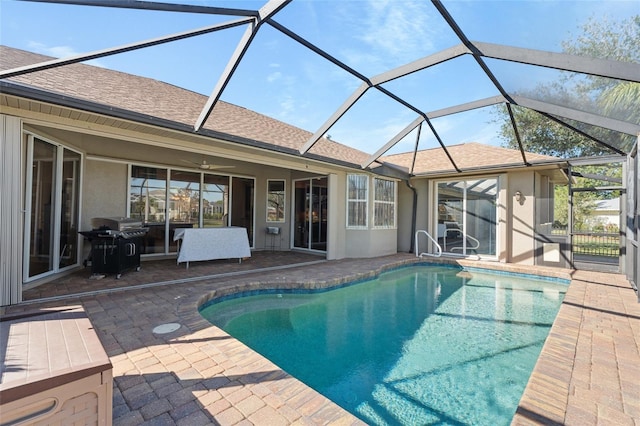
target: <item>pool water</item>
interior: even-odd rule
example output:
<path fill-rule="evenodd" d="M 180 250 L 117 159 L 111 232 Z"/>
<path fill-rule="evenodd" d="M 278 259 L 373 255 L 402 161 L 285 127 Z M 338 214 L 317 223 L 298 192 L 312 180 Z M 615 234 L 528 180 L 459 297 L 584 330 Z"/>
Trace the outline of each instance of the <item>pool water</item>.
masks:
<path fill-rule="evenodd" d="M 286 371 L 369 424 L 423 425 L 428 424 L 509 425 L 565 293 L 566 282 L 530 279 L 521 276 L 462 270 L 456 267 L 427 265 L 403 268 L 382 274 L 377 279 L 319 293 L 274 293 L 234 298 L 211 304 L 200 309 L 203 317 L 266 357 Z"/>

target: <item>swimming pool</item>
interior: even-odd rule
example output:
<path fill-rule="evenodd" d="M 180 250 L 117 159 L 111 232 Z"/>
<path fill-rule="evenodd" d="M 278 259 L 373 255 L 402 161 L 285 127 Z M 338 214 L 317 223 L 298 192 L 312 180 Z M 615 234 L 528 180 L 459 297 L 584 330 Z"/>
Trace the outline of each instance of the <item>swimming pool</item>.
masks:
<path fill-rule="evenodd" d="M 497 274 L 448 266 L 427 265 L 402 268 L 382 274 L 376 279 L 319 293 L 278 292 L 231 298 L 209 304 L 201 309 L 202 316 L 268 358 L 289 373 L 370 424 L 459 424 L 490 425 L 509 424 L 565 293 L 567 281 L 540 280 L 509 274 Z"/>

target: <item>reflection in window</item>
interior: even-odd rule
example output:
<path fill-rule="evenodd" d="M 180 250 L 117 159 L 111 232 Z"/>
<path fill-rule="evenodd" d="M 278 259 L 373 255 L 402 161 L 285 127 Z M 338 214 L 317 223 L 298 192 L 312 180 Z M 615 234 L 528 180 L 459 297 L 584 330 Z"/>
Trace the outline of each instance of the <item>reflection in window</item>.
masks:
<path fill-rule="evenodd" d="M 167 170 L 148 167 L 133 166 L 132 169 L 130 193 L 130 217 L 140 219 L 145 223 L 154 222 L 164 222 L 166 203 L 166 180 Z"/>
<path fill-rule="evenodd" d="M 169 219 L 171 223 L 180 224 L 187 224 L 191 227 L 198 227 L 199 223 L 200 177 L 200 173 L 177 171 L 172 171 L 171 175 L 169 213 Z"/>
<path fill-rule="evenodd" d="M 79 261 L 78 244 L 78 223 L 80 204 L 80 173 L 82 158 L 80 154 L 64 147 L 41 139 L 31 135 L 27 135 L 24 147 L 25 149 L 26 169 L 30 173 L 25 176 L 25 211 L 26 215 L 25 242 L 29 255 L 25 258 L 24 275 L 29 280 L 45 274 L 58 272 L 64 268 L 77 265 Z"/>
<path fill-rule="evenodd" d="M 146 254 L 153 253 L 165 253 L 165 230 L 166 202 L 167 170 L 150 167 L 132 166 L 131 171 L 130 198 L 130 217 L 141 220 L 149 230 L 143 241 L 142 252 Z"/>
<path fill-rule="evenodd" d="M 359 228 L 367 227 L 367 210 L 368 176 L 361 174 L 351 174 L 347 176 L 347 226 Z"/>
<path fill-rule="evenodd" d="M 202 192 L 203 214 L 203 227 L 221 227 L 228 226 L 229 194 L 229 177 L 208 174 L 204 174 L 204 183 Z"/>
<path fill-rule="evenodd" d="M 200 180 L 201 174 L 196 172 L 172 171 L 169 192 L 170 199 L 168 212 L 169 218 L 169 229 L 168 238 L 169 252 L 177 252 L 178 248 L 177 241 L 174 241 L 175 230 L 179 228 L 195 228 L 199 227 L 200 204 Z"/>
<path fill-rule="evenodd" d="M 485 179 L 440 182 L 437 186 L 438 216 L 437 231 L 438 241 L 444 251 L 464 255 L 474 254 L 496 256 L 497 209 L 498 181 L 494 177 Z"/>
<path fill-rule="evenodd" d="M 374 181 L 374 227 L 389 228 L 395 227 L 395 193 L 396 183 L 390 180 L 375 178 Z"/>
<path fill-rule="evenodd" d="M 63 153 L 61 208 L 61 225 L 59 246 L 60 254 L 60 260 L 59 265 L 62 267 L 76 264 L 78 260 L 77 252 L 78 224 L 80 173 L 81 156 L 77 153 L 64 148 Z"/>
<path fill-rule="evenodd" d="M 30 193 L 31 204 L 30 219 L 29 264 L 29 272 L 27 276 L 31 277 L 54 270 L 54 250 L 52 245 L 55 240 L 55 227 L 51 216 L 54 210 L 56 180 L 55 167 L 57 163 L 58 150 L 56 146 L 34 137 L 33 146 L 33 155 L 32 162 L 28 168 L 32 173 Z"/>
<path fill-rule="evenodd" d="M 178 247 L 174 238 L 175 230 L 179 228 L 240 226 L 246 227 L 251 243 L 253 236 L 253 201 L 255 184 L 253 179 L 241 178 L 189 171 L 173 170 L 140 166 L 131 166 L 129 217 L 142 220 L 143 227 L 148 227 L 148 232 L 143 239 L 141 254 L 166 254 L 176 252 Z"/>
<path fill-rule="evenodd" d="M 267 222 L 285 222 L 285 180 L 268 180 L 267 207 Z"/>

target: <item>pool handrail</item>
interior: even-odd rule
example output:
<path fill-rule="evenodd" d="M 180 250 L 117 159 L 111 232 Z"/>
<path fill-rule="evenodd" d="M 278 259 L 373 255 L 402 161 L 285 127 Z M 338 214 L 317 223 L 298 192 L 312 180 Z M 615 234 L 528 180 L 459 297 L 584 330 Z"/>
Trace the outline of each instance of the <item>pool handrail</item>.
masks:
<path fill-rule="evenodd" d="M 472 241 L 475 244 L 472 246 L 467 246 L 466 249 L 469 250 L 473 250 L 478 249 L 480 244 L 479 240 L 467 234 L 466 237 L 467 239 Z M 464 247 L 453 247 L 452 249 L 451 247 L 451 252 L 458 250 L 462 251 Z"/>
<path fill-rule="evenodd" d="M 442 254 L 442 248 L 434 238 L 425 230 L 417 230 L 415 234 L 415 247 L 416 257 L 430 256 L 431 257 L 440 257 Z M 420 253 L 418 246 L 418 237 L 420 233 L 424 233 L 431 242 L 435 245 L 436 249 L 436 253 L 432 253 L 424 252 Z"/>

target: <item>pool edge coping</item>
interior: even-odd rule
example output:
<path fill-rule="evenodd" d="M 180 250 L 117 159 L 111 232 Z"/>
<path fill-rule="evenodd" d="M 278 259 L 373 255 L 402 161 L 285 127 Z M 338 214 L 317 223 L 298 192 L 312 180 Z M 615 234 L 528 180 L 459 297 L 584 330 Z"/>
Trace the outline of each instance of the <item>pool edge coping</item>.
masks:
<path fill-rule="evenodd" d="M 561 281 L 568 286 L 571 282 L 571 270 L 554 268 L 540 269 L 539 273 L 525 272 L 521 266 L 496 262 L 483 262 L 478 267 L 479 261 L 472 261 L 461 259 L 428 258 L 417 257 L 413 259 L 406 259 L 386 264 L 366 273 L 357 273 L 329 280 L 319 281 L 310 279 L 302 282 L 298 280 L 286 281 L 251 281 L 239 287 L 236 283 L 221 287 L 202 295 L 196 304 L 196 309 L 199 314 L 202 309 L 226 299 L 246 296 L 281 292 L 286 293 L 299 291 L 303 293 L 323 292 L 356 284 L 379 277 L 383 273 L 406 267 L 421 265 L 427 265 L 451 267 L 459 267 L 470 272 L 479 271 L 488 271 L 494 273 L 527 278 L 554 281 Z"/>

